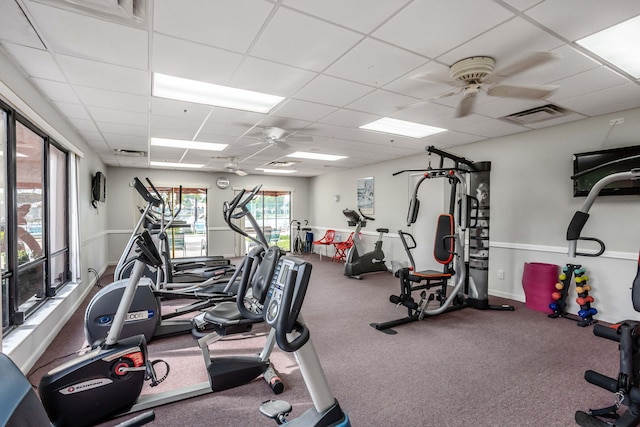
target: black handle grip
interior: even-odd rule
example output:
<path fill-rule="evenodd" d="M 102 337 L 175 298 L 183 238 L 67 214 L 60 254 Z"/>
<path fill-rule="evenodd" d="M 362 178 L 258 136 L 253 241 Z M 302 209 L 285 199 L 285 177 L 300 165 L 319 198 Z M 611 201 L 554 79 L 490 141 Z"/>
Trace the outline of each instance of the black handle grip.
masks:
<path fill-rule="evenodd" d="M 297 278 L 297 271 L 291 270 L 287 278 L 287 282 L 284 288 L 283 296 L 279 313 L 276 325 L 276 340 L 279 346 L 283 351 L 294 352 L 300 349 L 308 341 L 310 336 L 309 329 L 303 324 L 297 320 L 293 323 L 293 329 L 289 330 L 290 318 L 294 292 Z M 292 341 L 288 341 L 287 334 L 294 330 L 300 334 Z"/>

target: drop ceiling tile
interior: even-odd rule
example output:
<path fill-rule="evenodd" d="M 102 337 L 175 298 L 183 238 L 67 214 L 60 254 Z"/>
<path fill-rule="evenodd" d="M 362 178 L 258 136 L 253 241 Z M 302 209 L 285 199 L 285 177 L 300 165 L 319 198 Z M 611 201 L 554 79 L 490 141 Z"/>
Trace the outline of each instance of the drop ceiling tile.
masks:
<path fill-rule="evenodd" d="M 626 83 L 624 84 L 605 88 L 588 93 L 584 93 L 570 98 L 565 98 L 560 101 L 562 105 L 570 109 L 590 116 L 594 116 L 632 108 L 636 108 L 640 106 L 640 86 L 634 83 Z"/>
<path fill-rule="evenodd" d="M 137 150 L 142 150 L 146 151 L 148 148 L 148 143 L 149 141 L 147 136 L 137 135 L 116 134 L 104 132 L 103 135 L 104 139 L 114 148 L 130 149 Z"/>
<path fill-rule="evenodd" d="M 18 5 L 15 0 L 0 0 L 0 10 L 3 10 L 0 14 L 0 39 L 10 41 L 19 44 L 39 49 L 45 49 L 45 47 L 23 12 Z"/>
<path fill-rule="evenodd" d="M 618 0 L 613 8 L 611 3 L 597 0 L 547 0 L 526 11 L 526 14 L 565 38 L 569 41 L 574 41 L 628 19 L 632 16 L 640 14 L 640 2 L 633 0 Z"/>
<path fill-rule="evenodd" d="M 448 91 L 452 90 L 454 87 L 450 77 L 449 66 L 433 61 L 430 62 L 403 76 L 383 86 L 383 89 L 422 99 L 427 99 Z"/>
<path fill-rule="evenodd" d="M 373 87 L 360 84 L 322 74 L 317 77 L 294 95 L 295 98 L 341 107 L 357 99 L 374 90 Z"/>
<path fill-rule="evenodd" d="M 455 108 L 448 106 L 438 104 L 434 102 L 427 102 L 418 104 L 414 107 L 407 108 L 396 112 L 391 116 L 394 118 L 429 125 L 433 125 L 434 120 L 445 118 L 452 118 L 455 114 Z"/>
<path fill-rule="evenodd" d="M 337 110 L 338 108 L 321 104 L 298 100 L 291 99 L 271 113 L 274 116 L 289 118 L 313 122 L 319 120 Z"/>
<path fill-rule="evenodd" d="M 457 127 L 457 130 L 461 132 L 477 135 L 489 138 L 493 138 L 523 132 L 527 130 L 525 127 L 501 121 L 488 119 L 468 126 Z"/>
<path fill-rule="evenodd" d="M 280 8 L 270 22 L 251 50 L 250 55 L 309 70 L 321 71 L 352 47 L 363 37 L 359 34 L 354 32 L 288 9 Z"/>
<path fill-rule="evenodd" d="M 541 51 L 550 51 L 564 44 L 562 41 L 550 35 L 534 25 L 521 18 L 517 17 L 503 23 L 476 37 L 464 44 L 438 57 L 438 60 L 450 65 L 462 59 L 474 56 L 492 56 L 496 61 L 496 71 L 512 62 L 531 53 Z"/>
<path fill-rule="evenodd" d="M 152 115 L 150 119 L 150 124 L 152 132 L 162 129 L 169 130 L 178 130 L 189 136 L 182 139 L 192 139 L 200 127 L 201 121 L 163 116 Z"/>
<path fill-rule="evenodd" d="M 456 146 L 463 145 L 487 139 L 486 137 L 455 131 L 449 131 L 433 135 L 425 139 L 426 144 L 425 147 L 430 145 L 443 146 Z M 425 166 L 427 159 L 425 156 Z"/>
<path fill-rule="evenodd" d="M 69 120 L 74 127 L 78 130 L 81 131 L 85 131 L 98 132 L 98 130 L 93 120 L 87 119 L 83 119 L 69 118 Z"/>
<path fill-rule="evenodd" d="M 216 0 L 183 0 L 177 2 L 173 0 L 155 0 L 154 5 L 154 31 L 177 37 L 227 49 L 237 52 L 245 53 L 258 33 L 274 7 L 274 4 L 259 0 L 236 0 L 232 1 Z"/>
<path fill-rule="evenodd" d="M 415 1 L 374 32 L 374 36 L 393 44 L 403 47 L 430 58 L 434 58 L 455 47 L 490 29 L 513 16 L 512 13 L 492 2 L 485 2 L 457 0 L 453 1 Z"/>
<path fill-rule="evenodd" d="M 101 89 L 117 91 L 127 93 L 133 95 L 148 95 L 150 91 L 150 82 L 148 72 L 125 67 L 61 55 L 57 55 L 58 62 L 63 72 L 67 77 L 70 83 Z"/>
<path fill-rule="evenodd" d="M 314 78 L 317 74 L 313 72 L 300 69 L 257 58 L 247 57 L 234 74 L 233 78 L 229 81 L 229 85 L 233 87 L 286 97 L 291 96 Z"/>
<path fill-rule="evenodd" d="M 71 103 L 80 103 L 72 88 L 69 84 L 55 81 L 34 78 L 33 81 L 43 92 L 50 100 Z"/>
<path fill-rule="evenodd" d="M 73 118 L 78 119 L 91 120 L 91 118 L 82 104 L 76 103 L 71 103 L 56 101 L 54 101 L 54 105 L 69 119 Z"/>
<path fill-rule="evenodd" d="M 139 113 L 147 113 L 149 109 L 149 101 L 147 97 L 139 95 L 131 95 L 126 93 L 110 91 L 106 90 L 76 85 L 75 88 L 76 93 L 83 103 L 88 106 L 102 107 L 110 109 L 118 109 L 125 111 Z"/>
<path fill-rule="evenodd" d="M 28 6 L 30 12 L 38 22 L 38 27 L 48 48 L 54 52 L 74 56 L 141 69 L 146 69 L 148 61 L 148 37 L 146 31 L 126 25 L 122 25 L 89 16 L 71 12 L 58 8 L 31 1 Z M 82 33 L 82 37 L 77 36 Z"/>
<path fill-rule="evenodd" d="M 96 123 L 101 133 L 108 133 L 148 137 L 148 128 L 146 125 L 145 127 L 125 124 L 120 124 L 108 122 L 100 122 Z"/>
<path fill-rule="evenodd" d="M 554 84 L 559 86 L 557 90 L 548 98 L 555 102 L 564 102 L 567 98 L 571 98 L 583 94 L 587 94 L 603 89 L 628 83 L 627 79 L 611 70 L 603 66 L 591 69 L 567 78 L 555 81 Z M 578 112 L 583 111 L 580 109 L 571 109 Z"/>
<path fill-rule="evenodd" d="M 420 138 L 411 138 L 380 132 L 361 129 L 352 129 L 341 134 L 339 139 L 366 143 L 371 145 L 371 149 L 375 152 L 387 152 L 385 147 L 398 146 L 406 148 L 409 147 L 415 148 L 423 145 Z"/>
<path fill-rule="evenodd" d="M 19 45 L 7 42 L 3 44 L 10 54 L 11 54 L 30 77 L 40 78 L 48 80 L 52 80 L 62 82 L 66 81 L 64 76 L 51 55 L 48 51 Z"/>
<path fill-rule="evenodd" d="M 319 1 L 297 0 L 285 0 L 282 4 L 318 17 L 335 23 L 364 33 L 368 33 L 374 29 L 407 3 L 407 0 L 391 0 L 379 2 L 372 2 L 369 0 L 351 0 L 346 2 L 342 0 L 329 0 Z"/>
<path fill-rule="evenodd" d="M 161 116 L 172 117 L 178 119 L 189 120 L 201 122 L 206 119 L 215 108 L 207 105 L 191 103 L 187 102 L 169 99 L 165 98 L 151 97 L 151 112 L 153 116 Z"/>
<path fill-rule="evenodd" d="M 506 3 L 512 6 L 521 11 L 528 9 L 537 4 L 545 0 L 505 0 L 505 4 Z"/>
<path fill-rule="evenodd" d="M 385 116 L 390 115 L 398 111 L 398 107 L 406 105 L 415 101 L 415 98 L 410 97 L 383 90 L 376 90 L 368 94 L 348 105 L 347 108 L 354 110 Z"/>
<path fill-rule="evenodd" d="M 116 156 L 118 166 L 123 167 L 134 168 L 138 167 L 139 168 L 146 168 L 149 166 L 149 162 L 148 158 L 131 157 L 123 156 Z"/>
<path fill-rule="evenodd" d="M 380 87 L 426 63 L 428 59 L 374 39 L 365 39 L 325 71 L 328 74 L 371 86 Z"/>
<path fill-rule="evenodd" d="M 341 109 L 320 120 L 324 123 L 337 126 L 348 127 L 358 127 L 378 119 L 380 118 L 380 116 L 347 109 Z"/>
<path fill-rule="evenodd" d="M 228 85 L 230 78 L 243 59 L 242 55 L 202 44 L 178 39 L 160 34 L 154 34 L 153 42 L 152 71 L 168 75 L 191 79 L 222 85 Z"/>
<path fill-rule="evenodd" d="M 138 126 L 148 126 L 149 120 L 149 115 L 146 113 L 139 113 L 91 106 L 87 107 L 91 115 L 96 122 L 102 122 Z"/>

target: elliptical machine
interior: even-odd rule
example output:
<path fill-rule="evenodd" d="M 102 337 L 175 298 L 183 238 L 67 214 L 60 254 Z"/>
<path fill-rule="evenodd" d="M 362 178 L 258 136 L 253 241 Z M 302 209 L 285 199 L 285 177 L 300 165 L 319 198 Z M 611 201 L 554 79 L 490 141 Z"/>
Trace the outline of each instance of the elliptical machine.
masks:
<path fill-rule="evenodd" d="M 360 234 L 362 228 L 366 226 L 367 221 L 374 221 L 374 218 L 364 215 L 360 209 L 359 213 L 350 209 L 344 209 L 343 214 L 347 217 L 349 225 L 356 227 L 353 233 L 353 245 L 348 251 L 343 275 L 360 280 L 362 279 L 362 274 L 374 272 L 389 271 L 384 260 L 385 255 L 382 249 L 383 240 L 383 235 L 389 232 L 389 228 L 379 228 L 375 230 L 380 234 L 373 250 L 369 252 L 364 253 L 363 243 Z"/>

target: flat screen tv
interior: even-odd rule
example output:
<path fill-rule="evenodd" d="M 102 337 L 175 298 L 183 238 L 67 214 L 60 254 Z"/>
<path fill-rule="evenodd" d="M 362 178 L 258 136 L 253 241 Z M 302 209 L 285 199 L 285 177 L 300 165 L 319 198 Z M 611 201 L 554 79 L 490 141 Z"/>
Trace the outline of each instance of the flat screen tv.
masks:
<path fill-rule="evenodd" d="M 106 198 L 106 176 L 101 172 L 97 172 L 95 176 L 93 177 L 92 182 L 92 202 L 105 202 Z"/>
<path fill-rule="evenodd" d="M 597 181 L 604 177 L 614 173 L 628 171 L 635 168 L 640 168 L 640 146 L 632 146 L 619 148 L 574 154 L 573 161 L 573 175 L 593 169 L 592 171 L 573 178 L 574 197 L 586 196 Z M 616 181 L 606 186 L 600 191 L 599 195 L 631 195 L 640 194 L 640 180 Z"/>

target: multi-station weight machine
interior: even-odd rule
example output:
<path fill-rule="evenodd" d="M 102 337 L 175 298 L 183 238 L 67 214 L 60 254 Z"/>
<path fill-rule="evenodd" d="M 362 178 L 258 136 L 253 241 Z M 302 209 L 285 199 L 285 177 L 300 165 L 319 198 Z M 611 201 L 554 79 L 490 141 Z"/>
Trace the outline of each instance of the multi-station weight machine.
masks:
<path fill-rule="evenodd" d="M 514 310 L 510 305 L 489 305 L 488 296 L 490 193 L 490 162 L 475 162 L 443 151 L 432 146 L 427 146 L 429 161 L 427 169 L 398 171 L 393 176 L 407 172 L 422 172 L 423 176 L 416 183 L 410 203 L 407 219 L 408 226 L 416 222 L 419 209 L 418 189 L 426 179 L 448 179 L 451 189 L 448 213 L 440 215 L 437 222 L 434 255 L 437 262 L 443 265 L 442 271 L 433 270 L 417 271 L 411 251 L 417 246 L 412 234 L 398 231 L 408 256 L 411 266 L 398 269 L 395 275 L 400 278 L 401 294 L 389 296 L 392 303 L 406 307 L 408 312 L 406 317 L 382 323 L 372 323 L 371 326 L 386 333 L 395 334 L 392 327 L 451 311 L 469 307 L 479 309 Z M 431 154 L 440 156 L 439 168 L 431 168 Z M 420 291 L 420 299 L 417 303 L 412 295 L 413 291 Z M 449 294 L 449 279 L 457 279 Z M 446 158 L 455 164 L 451 167 L 444 167 Z M 433 301 L 439 303 L 437 308 L 428 308 Z M 433 292 L 426 292 L 432 288 L 438 288 Z"/>

